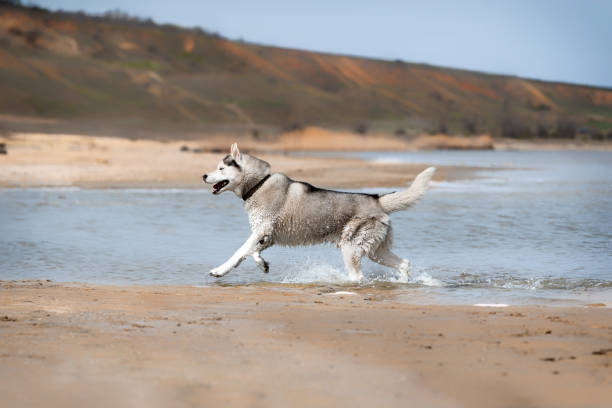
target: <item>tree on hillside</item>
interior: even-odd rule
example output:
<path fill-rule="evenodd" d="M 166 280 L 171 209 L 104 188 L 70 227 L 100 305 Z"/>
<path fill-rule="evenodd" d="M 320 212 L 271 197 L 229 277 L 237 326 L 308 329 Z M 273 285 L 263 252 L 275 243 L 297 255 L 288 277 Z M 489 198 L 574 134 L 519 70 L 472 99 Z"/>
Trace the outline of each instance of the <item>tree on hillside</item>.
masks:
<path fill-rule="evenodd" d="M 131 23 L 150 24 L 154 24 L 151 18 L 143 18 L 138 16 L 132 15 L 119 9 L 113 9 L 109 10 L 102 14 L 102 18 L 103 17 L 107 19 L 116 21 L 121 22 Z"/>

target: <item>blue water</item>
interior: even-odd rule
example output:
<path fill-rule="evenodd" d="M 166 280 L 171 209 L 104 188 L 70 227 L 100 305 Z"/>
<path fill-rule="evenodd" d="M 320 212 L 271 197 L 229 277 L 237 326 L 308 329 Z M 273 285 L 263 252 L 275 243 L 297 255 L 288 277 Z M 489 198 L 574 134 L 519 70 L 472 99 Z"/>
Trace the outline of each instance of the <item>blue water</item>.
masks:
<path fill-rule="evenodd" d="M 602 302 L 612 306 L 612 153 L 601 152 L 457 152 L 382 153 L 361 153 L 357 155 L 370 160 L 489 167 L 472 180 L 435 183 L 422 202 L 414 208 L 391 216 L 395 232 L 395 252 L 412 260 L 412 278 L 407 283 L 393 271 L 368 261 L 364 262 L 365 282 L 360 286 L 377 291 L 386 291 L 395 298 L 418 303 L 532 303 L 577 304 Z M 330 285 L 350 291 L 339 250 L 329 246 L 294 248 L 273 247 L 262 254 L 271 263 L 271 273 L 263 274 L 249 258 L 240 267 L 221 279 L 209 277 L 207 271 L 225 261 L 249 235 L 248 221 L 240 200 L 228 193 L 213 197 L 209 190 L 135 189 L 94 190 L 50 189 L 0 189 L 0 279 L 39 279 L 118 284 L 255 284 L 259 282 L 277 282 L 295 285 Z"/>

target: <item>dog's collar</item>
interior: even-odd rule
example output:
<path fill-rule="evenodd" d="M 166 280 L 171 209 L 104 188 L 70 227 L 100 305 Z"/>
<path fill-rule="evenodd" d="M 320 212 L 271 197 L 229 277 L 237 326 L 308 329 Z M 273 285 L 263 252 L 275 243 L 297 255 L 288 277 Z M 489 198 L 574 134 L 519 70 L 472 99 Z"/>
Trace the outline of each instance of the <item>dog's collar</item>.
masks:
<path fill-rule="evenodd" d="M 265 182 L 270 177 L 269 173 L 254 186 L 244 194 L 242 195 L 242 199 L 245 201 L 249 199 Z"/>

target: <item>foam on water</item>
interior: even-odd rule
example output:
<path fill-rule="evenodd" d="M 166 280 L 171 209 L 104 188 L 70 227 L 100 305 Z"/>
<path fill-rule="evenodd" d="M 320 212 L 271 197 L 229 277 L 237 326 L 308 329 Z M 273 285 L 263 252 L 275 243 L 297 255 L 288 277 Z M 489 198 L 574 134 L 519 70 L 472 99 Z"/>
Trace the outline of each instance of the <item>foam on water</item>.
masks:
<path fill-rule="evenodd" d="M 462 274 L 448 280 L 447 285 L 455 287 L 470 287 L 485 288 L 508 289 L 517 289 L 534 291 L 542 289 L 549 290 L 582 290 L 605 289 L 612 289 L 612 281 L 597 279 L 580 279 L 545 277 L 535 277 L 525 278 L 513 276 L 503 275 L 492 276 L 488 275 Z"/>
<path fill-rule="evenodd" d="M 282 283 L 334 283 L 339 284 L 352 283 L 347 273 L 346 269 L 331 265 L 326 263 L 322 263 L 309 259 L 305 259 L 304 262 L 294 264 L 280 281 Z"/>
<path fill-rule="evenodd" d="M 417 275 L 409 279 L 408 282 L 413 283 L 419 284 L 424 286 L 439 287 L 445 286 L 445 284 L 440 280 L 433 277 L 429 274 L 425 272 L 422 272 Z"/>

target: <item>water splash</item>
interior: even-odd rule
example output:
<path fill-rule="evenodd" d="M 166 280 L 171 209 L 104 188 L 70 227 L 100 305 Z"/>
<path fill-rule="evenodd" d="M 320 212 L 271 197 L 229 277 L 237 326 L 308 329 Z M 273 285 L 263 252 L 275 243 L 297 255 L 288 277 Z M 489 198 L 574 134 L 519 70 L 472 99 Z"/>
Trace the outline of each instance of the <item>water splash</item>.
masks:
<path fill-rule="evenodd" d="M 345 284 L 355 284 L 356 282 L 350 280 L 347 270 L 342 266 L 337 266 L 308 259 L 296 265 L 279 282 L 281 283 L 293 284 L 298 283 L 322 283 Z M 444 282 L 432 276 L 428 273 L 422 271 L 408 277 L 402 273 L 392 269 L 376 270 L 374 273 L 366 268 L 364 272 L 364 277 L 359 284 L 366 285 L 386 283 L 397 284 L 407 284 L 423 286 L 438 287 L 447 286 Z"/>
<path fill-rule="evenodd" d="M 418 284 L 425 286 L 438 287 L 446 286 L 444 282 L 431 276 L 431 275 L 426 272 L 422 272 L 417 275 L 409 279 L 409 283 L 413 283 Z"/>
<path fill-rule="evenodd" d="M 331 283 L 351 283 L 348 273 L 344 268 L 340 268 L 336 266 L 325 263 L 315 262 L 309 259 L 304 262 L 296 265 L 282 278 L 281 283 L 318 283 L 322 282 Z"/>

